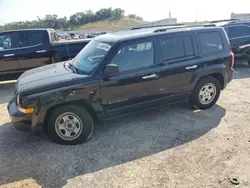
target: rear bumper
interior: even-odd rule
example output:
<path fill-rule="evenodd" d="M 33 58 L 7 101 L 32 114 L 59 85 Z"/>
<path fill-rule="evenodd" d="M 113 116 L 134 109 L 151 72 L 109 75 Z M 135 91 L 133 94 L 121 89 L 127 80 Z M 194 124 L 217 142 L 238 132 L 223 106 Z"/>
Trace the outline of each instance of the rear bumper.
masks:
<path fill-rule="evenodd" d="M 16 129 L 21 131 L 30 132 L 38 132 L 38 129 L 41 129 L 41 126 L 32 126 L 32 114 L 24 114 L 24 113 L 19 111 L 16 102 L 13 100 L 9 101 L 9 102 L 7 107 L 9 115 L 11 119 L 11 121 Z"/>

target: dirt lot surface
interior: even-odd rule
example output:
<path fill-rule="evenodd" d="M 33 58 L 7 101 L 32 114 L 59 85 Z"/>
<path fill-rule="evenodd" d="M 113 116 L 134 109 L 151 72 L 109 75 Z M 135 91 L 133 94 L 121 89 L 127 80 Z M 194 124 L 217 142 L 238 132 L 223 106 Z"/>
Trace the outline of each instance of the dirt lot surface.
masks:
<path fill-rule="evenodd" d="M 107 122 L 102 126 L 98 126 L 92 139 L 88 143 L 75 146 L 62 146 L 52 143 L 45 134 L 33 136 L 29 133 L 18 132 L 11 124 L 6 109 L 6 103 L 11 98 L 14 83 L 9 82 L 0 84 L 0 187 L 12 188 L 17 187 L 69 187 L 76 188 L 85 187 L 89 188 L 94 187 L 132 187 L 136 188 L 141 187 L 167 187 L 171 188 L 175 187 L 192 188 L 214 187 L 227 188 L 233 187 L 250 188 L 250 69 L 246 66 L 236 67 L 235 78 L 222 93 L 221 97 L 216 106 L 208 110 L 203 111 L 191 110 L 187 104 L 171 106 L 130 116 Z"/>

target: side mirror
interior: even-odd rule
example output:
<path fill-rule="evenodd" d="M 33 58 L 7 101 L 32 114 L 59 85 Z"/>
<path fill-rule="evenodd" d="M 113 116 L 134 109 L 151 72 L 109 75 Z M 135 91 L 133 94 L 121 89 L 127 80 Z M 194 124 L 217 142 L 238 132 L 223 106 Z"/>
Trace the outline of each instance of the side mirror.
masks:
<path fill-rule="evenodd" d="M 114 64 L 110 64 L 106 65 L 106 66 L 104 70 L 104 79 L 107 79 L 111 77 L 115 77 L 120 75 L 119 69 L 118 65 Z"/>

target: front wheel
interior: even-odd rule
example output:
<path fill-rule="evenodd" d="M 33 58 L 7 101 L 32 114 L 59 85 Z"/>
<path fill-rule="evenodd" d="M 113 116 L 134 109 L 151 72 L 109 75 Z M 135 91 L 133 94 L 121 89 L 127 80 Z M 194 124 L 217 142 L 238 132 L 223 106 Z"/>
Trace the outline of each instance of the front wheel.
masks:
<path fill-rule="evenodd" d="M 55 108 L 49 118 L 48 125 L 48 134 L 51 139 L 55 142 L 59 144 L 68 145 L 74 145 L 82 143 L 90 139 L 92 135 L 94 128 L 94 123 L 92 118 L 90 114 L 83 108 L 77 106 L 69 105 L 64 105 L 66 106 L 61 106 L 57 108 Z"/>
<path fill-rule="evenodd" d="M 221 89 L 220 83 L 219 82 L 216 78 L 209 76 L 201 79 L 197 84 L 190 98 L 190 104 L 197 109 L 207 109 L 212 107 L 217 101 L 220 95 Z"/>

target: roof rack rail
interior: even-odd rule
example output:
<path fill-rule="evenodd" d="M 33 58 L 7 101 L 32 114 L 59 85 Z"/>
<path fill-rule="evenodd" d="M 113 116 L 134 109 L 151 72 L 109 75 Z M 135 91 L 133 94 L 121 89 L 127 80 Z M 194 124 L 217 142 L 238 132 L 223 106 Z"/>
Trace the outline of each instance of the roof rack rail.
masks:
<path fill-rule="evenodd" d="M 216 20 L 209 22 L 211 23 L 215 23 L 222 22 L 235 21 L 239 19 L 225 19 L 223 20 Z"/>
<path fill-rule="evenodd" d="M 181 26 L 177 27 L 179 26 L 175 27 L 169 27 L 157 29 L 154 31 L 155 33 L 158 32 L 163 32 L 169 30 L 182 28 L 186 28 L 201 27 L 213 27 L 217 25 L 213 24 L 199 24 L 197 25 L 189 25 L 191 26 L 187 25 Z"/>
<path fill-rule="evenodd" d="M 135 30 L 147 28 L 161 27 L 176 26 L 181 26 L 185 24 L 179 23 L 177 24 L 168 24 L 158 25 L 144 26 L 140 26 L 131 28 L 131 30 Z"/>
<path fill-rule="evenodd" d="M 232 24 L 230 23 L 241 23 L 250 22 L 250 19 L 241 19 L 237 20 L 231 21 L 228 23 Z"/>

